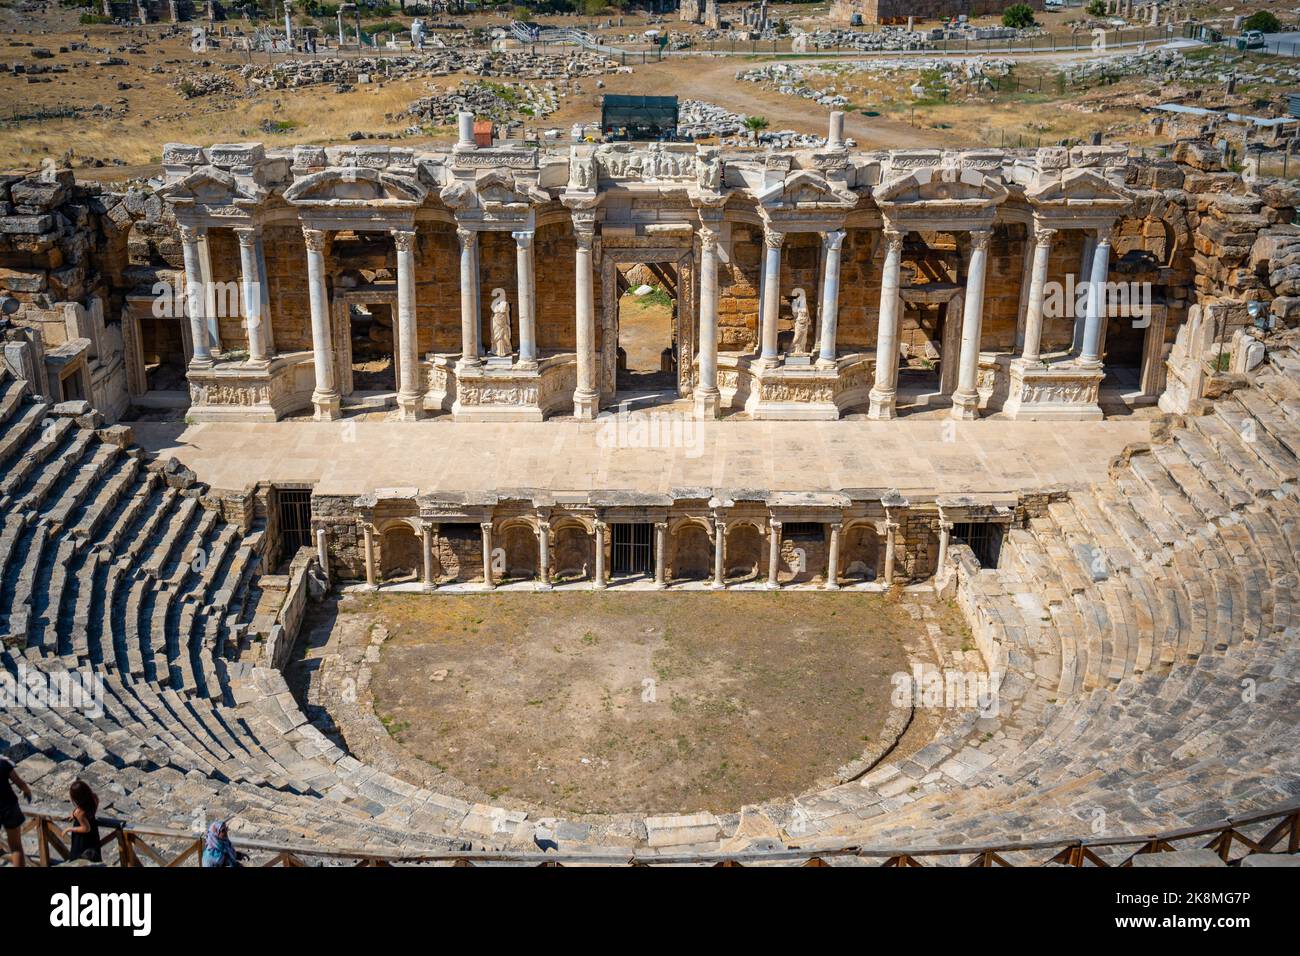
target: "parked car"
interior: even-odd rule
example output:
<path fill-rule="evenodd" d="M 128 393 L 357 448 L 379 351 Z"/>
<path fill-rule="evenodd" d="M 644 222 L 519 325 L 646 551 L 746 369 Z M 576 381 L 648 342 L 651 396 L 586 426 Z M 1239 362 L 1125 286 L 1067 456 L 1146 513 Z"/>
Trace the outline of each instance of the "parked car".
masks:
<path fill-rule="evenodd" d="M 1236 46 L 1238 50 L 1263 49 L 1266 45 L 1265 36 L 1260 30 L 1249 30 L 1242 33 L 1237 40 Z"/>

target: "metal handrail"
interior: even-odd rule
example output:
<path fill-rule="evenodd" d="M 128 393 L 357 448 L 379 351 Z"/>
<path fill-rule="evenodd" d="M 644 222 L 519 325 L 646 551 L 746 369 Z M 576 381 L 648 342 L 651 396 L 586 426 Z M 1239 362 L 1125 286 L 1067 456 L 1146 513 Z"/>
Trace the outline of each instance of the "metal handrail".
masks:
<path fill-rule="evenodd" d="M 736 852 L 668 853 L 619 848 L 579 853 L 531 851 L 460 850 L 408 853 L 283 844 L 250 839 L 236 839 L 238 850 L 271 855 L 261 866 L 308 866 L 311 859 L 323 862 L 351 862 L 362 867 L 446 863 L 468 866 L 478 863 L 500 863 L 522 865 L 694 865 L 737 866 L 782 863 L 822 866 L 827 858 L 852 857 L 883 860 L 883 866 L 923 866 L 922 858 L 972 856 L 971 866 L 1014 866 L 1004 858 L 1011 853 L 1056 851 L 1030 865 L 1110 866 L 1096 852 L 1117 847 L 1135 847 L 1117 866 L 1128 866 L 1138 854 L 1173 851 L 1176 842 L 1211 836 L 1205 847 L 1213 850 L 1227 863 L 1237 842 L 1253 853 L 1300 853 L 1300 801 L 1273 810 L 1221 820 L 1217 823 L 1154 833 L 1111 837 L 1066 838 L 1008 843 L 947 846 L 876 847 L 851 843 L 801 844 L 774 850 L 745 850 Z M 205 838 L 190 831 L 140 825 L 110 817 L 98 817 L 102 848 L 116 842 L 119 866 L 144 866 L 143 860 L 166 867 L 200 863 Z M 24 831 L 37 833 L 39 866 L 49 866 L 67 859 L 70 854 L 60 837 L 67 813 L 42 805 L 28 808 Z M 1275 823 L 1264 835 L 1255 840 L 1241 832 L 1243 828 L 1266 823 Z M 181 841 L 181 848 L 164 851 L 153 845 L 159 841 Z M 1285 849 L 1276 848 L 1285 839 Z"/>

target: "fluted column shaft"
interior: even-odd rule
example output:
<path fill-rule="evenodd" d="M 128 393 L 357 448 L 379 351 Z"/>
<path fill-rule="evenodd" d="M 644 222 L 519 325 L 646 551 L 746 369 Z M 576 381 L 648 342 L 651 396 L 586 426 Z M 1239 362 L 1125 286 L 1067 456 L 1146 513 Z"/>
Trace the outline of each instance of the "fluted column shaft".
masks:
<path fill-rule="evenodd" d="M 596 384 L 595 326 L 593 280 L 593 256 L 594 234 L 589 227 L 575 231 L 575 293 L 577 369 L 577 386 L 574 393 L 574 414 L 576 418 L 590 420 L 595 418 L 599 403 L 599 394 Z"/>
<path fill-rule="evenodd" d="M 457 367 L 475 367 L 481 364 L 481 332 L 479 320 L 479 279 L 476 253 L 478 236 L 476 231 L 461 227 L 457 231 L 460 254 L 459 268 L 460 272 L 461 322 L 462 353 Z"/>
<path fill-rule="evenodd" d="M 550 566 L 550 526 L 548 520 L 543 519 L 539 522 L 538 529 L 539 547 L 538 578 L 539 587 L 548 589 L 551 585 Z"/>
<path fill-rule="evenodd" d="M 1028 362 L 1037 362 L 1040 357 L 1045 291 L 1052 244 L 1057 230 L 1046 228 L 1039 228 L 1034 231 L 1035 241 L 1026 317 L 1022 358 Z"/>
<path fill-rule="evenodd" d="M 988 250 L 992 235 L 991 230 L 983 229 L 971 232 L 971 249 L 966 284 L 966 294 L 963 311 L 958 384 L 953 396 L 952 417 L 962 419 L 970 419 L 978 416 L 978 374 Z"/>
<path fill-rule="evenodd" d="M 720 393 L 718 385 L 718 232 L 705 225 L 699 232 L 701 255 L 699 311 L 699 380 L 694 393 L 696 418 L 716 418 L 720 411 Z"/>
<path fill-rule="evenodd" d="M 436 587 L 435 576 L 433 542 L 434 528 L 426 523 L 422 528 L 422 541 L 423 575 L 422 582 L 425 590 L 432 590 Z"/>
<path fill-rule="evenodd" d="M 875 380 L 870 395 L 869 418 L 879 420 L 895 418 L 898 361 L 898 335 L 901 274 L 901 258 L 904 241 L 903 232 L 887 227 L 884 233 L 886 253 L 883 269 L 876 352 Z"/>
<path fill-rule="evenodd" d="M 823 233 L 824 268 L 819 319 L 820 331 L 819 365 L 835 365 L 838 349 L 836 344 L 841 263 L 841 248 L 846 234 L 843 229 Z"/>
<path fill-rule="evenodd" d="M 493 526 L 491 522 L 482 522 L 481 526 L 482 542 L 482 554 L 483 574 L 485 587 L 492 589 L 495 585 L 492 564 L 493 536 Z"/>
<path fill-rule="evenodd" d="M 784 233 L 769 229 L 764 232 L 765 259 L 761 327 L 761 363 L 772 367 L 778 362 L 778 323 L 780 307 L 781 252 L 784 239 Z"/>
<path fill-rule="evenodd" d="M 312 334 L 315 383 L 312 399 L 317 420 L 329 420 L 339 417 L 339 395 L 335 380 L 329 301 L 325 278 L 325 263 L 324 254 L 326 234 L 323 230 L 303 228 L 307 252 L 307 273 Z"/>
<path fill-rule="evenodd" d="M 392 230 L 396 248 L 398 295 L 397 335 L 400 360 L 400 377 L 397 401 L 402 419 L 413 420 L 422 417 L 423 409 L 416 315 L 415 288 L 415 262 L 416 232 L 412 230 Z"/>
<path fill-rule="evenodd" d="M 268 358 L 264 329 L 262 285 L 265 280 L 261 273 L 261 262 L 258 252 L 258 229 L 241 227 L 234 229 L 239 247 L 241 270 L 241 289 L 250 363 L 264 364 Z"/>
<path fill-rule="evenodd" d="M 726 527 L 722 520 L 715 520 L 714 527 L 714 565 L 712 586 L 716 589 L 726 588 L 725 579 L 725 549 Z"/>
<path fill-rule="evenodd" d="M 525 366 L 535 365 L 537 361 L 535 314 L 536 308 L 535 301 L 534 230 L 512 232 L 516 245 L 516 269 L 519 335 L 519 364 Z"/>
<path fill-rule="evenodd" d="M 607 580 L 605 556 L 606 523 L 597 520 L 594 524 L 594 560 L 595 578 L 592 586 L 597 589 L 603 589 L 607 587 Z"/>
<path fill-rule="evenodd" d="M 191 333 L 193 353 L 189 364 L 191 368 L 206 368 L 212 365 L 211 349 L 205 312 L 205 297 L 199 246 L 202 230 L 194 227 L 182 226 L 180 230 L 182 242 L 186 288 L 186 309 Z"/>
<path fill-rule="evenodd" d="M 1080 366 L 1101 367 L 1100 346 L 1102 331 L 1106 318 L 1106 293 L 1111 245 L 1111 229 L 1107 227 L 1097 230 L 1090 272 L 1084 330 L 1079 360 Z"/>
<path fill-rule="evenodd" d="M 665 588 L 667 581 L 667 524 L 663 522 L 657 522 L 654 526 L 654 545 L 655 549 L 654 562 L 654 584 L 656 588 Z"/>
<path fill-rule="evenodd" d="M 842 526 L 838 523 L 830 523 L 829 527 L 830 537 L 828 549 L 828 556 L 825 589 L 834 590 L 839 588 L 838 578 L 839 574 L 840 543 Z"/>

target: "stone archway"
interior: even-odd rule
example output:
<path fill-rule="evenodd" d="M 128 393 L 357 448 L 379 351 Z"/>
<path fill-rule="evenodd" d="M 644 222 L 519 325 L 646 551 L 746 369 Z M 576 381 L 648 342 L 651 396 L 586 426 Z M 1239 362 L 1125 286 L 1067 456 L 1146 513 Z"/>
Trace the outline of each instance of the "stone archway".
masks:
<path fill-rule="evenodd" d="M 400 523 L 386 528 L 382 533 L 380 541 L 380 572 L 382 580 L 389 581 L 417 577 L 422 573 L 423 563 L 420 538 L 408 524 Z"/>
<path fill-rule="evenodd" d="M 526 580 L 537 577 L 539 562 L 539 549 L 537 536 L 531 525 L 521 522 L 508 524 L 499 531 L 500 546 L 504 553 L 504 580 Z"/>
<path fill-rule="evenodd" d="M 673 580 L 707 580 L 711 578 L 713 562 L 713 547 L 706 529 L 698 523 L 690 522 L 681 525 L 673 536 L 674 545 L 670 567 L 670 575 Z"/>
<path fill-rule="evenodd" d="M 552 533 L 552 565 L 554 578 L 558 581 L 572 581 L 589 579 L 594 576 L 594 549 L 592 533 L 582 525 L 576 522 L 557 526 Z"/>
<path fill-rule="evenodd" d="M 747 521 L 732 526 L 728 529 L 725 547 L 725 576 L 727 581 L 748 581 L 758 578 L 766 564 L 764 537 L 757 527 Z"/>
<path fill-rule="evenodd" d="M 844 539 L 841 550 L 840 573 L 841 578 L 863 581 L 873 581 L 878 577 L 880 560 L 880 538 L 875 529 L 870 523 L 857 523 L 843 530 Z"/>

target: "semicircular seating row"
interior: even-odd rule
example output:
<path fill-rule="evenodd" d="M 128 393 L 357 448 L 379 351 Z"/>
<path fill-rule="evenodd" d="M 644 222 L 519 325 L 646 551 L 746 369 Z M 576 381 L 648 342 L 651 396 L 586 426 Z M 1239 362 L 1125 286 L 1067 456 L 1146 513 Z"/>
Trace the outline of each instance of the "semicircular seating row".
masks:
<path fill-rule="evenodd" d="M 1300 494 L 1300 359 L 1293 343 L 1274 346 L 1247 386 L 1214 403 L 1211 414 L 1174 423 L 1165 439 L 1115 462 L 1109 481 L 1055 496 L 1044 513 L 1008 533 L 999 569 L 980 569 L 964 547 L 953 548 L 957 594 L 981 646 L 1003 675 L 997 716 L 957 715 L 944 734 L 906 759 L 883 763 L 858 781 L 746 811 L 767 817 L 784 839 L 809 847 L 849 842 L 880 847 L 951 846 L 1150 833 L 1271 809 L 1300 799 Z M 118 447 L 84 419 L 54 418 L 7 376 L 0 379 L 0 622 L 7 636 L 1 665 L 53 674 L 73 668 L 104 675 L 103 714 L 46 709 L 0 710 L 0 740 L 43 796 L 59 800 L 73 776 L 83 776 L 105 797 L 105 814 L 167 826 L 191 828 L 197 809 L 207 818 L 234 815 L 244 837 L 356 849 L 437 850 L 465 846 L 531 848 L 535 822 L 524 811 L 479 805 L 422 788 L 356 760 L 306 720 L 279 673 L 241 662 L 256 596 L 257 531 L 246 536 L 205 507 L 191 475 Z M 576 852 L 644 843 L 643 821 L 571 820 L 562 848 Z M 739 814 L 725 814 L 710 842 L 668 849 L 710 851 L 737 831 Z"/>

